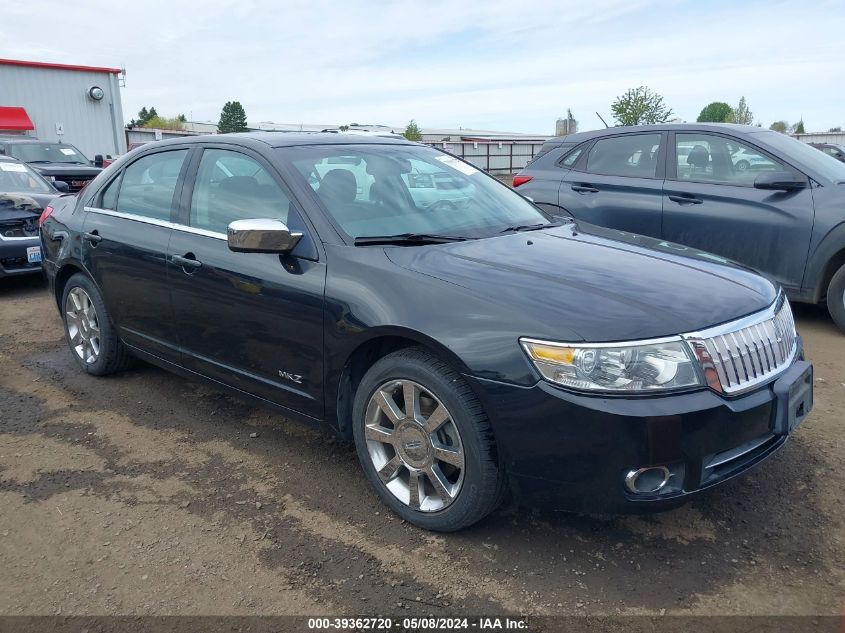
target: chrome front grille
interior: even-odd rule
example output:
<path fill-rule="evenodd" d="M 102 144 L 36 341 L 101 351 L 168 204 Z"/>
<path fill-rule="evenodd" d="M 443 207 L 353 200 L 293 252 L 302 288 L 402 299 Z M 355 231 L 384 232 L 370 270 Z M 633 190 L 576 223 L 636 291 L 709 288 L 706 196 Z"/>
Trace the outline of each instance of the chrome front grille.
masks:
<path fill-rule="evenodd" d="M 797 339 L 791 308 L 785 297 L 780 296 L 773 306 L 760 313 L 703 331 L 683 336 L 693 347 L 705 371 L 715 370 L 724 393 L 733 394 L 743 391 L 766 381 L 790 365 L 796 353 Z"/>

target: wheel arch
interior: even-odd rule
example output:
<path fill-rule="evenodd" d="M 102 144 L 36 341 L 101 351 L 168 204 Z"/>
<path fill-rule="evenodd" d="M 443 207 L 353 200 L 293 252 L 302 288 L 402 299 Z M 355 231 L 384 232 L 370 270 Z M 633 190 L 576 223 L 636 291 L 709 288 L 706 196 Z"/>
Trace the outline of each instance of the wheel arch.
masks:
<path fill-rule="evenodd" d="M 806 278 L 808 282 L 816 284 L 814 288 L 807 289 L 816 304 L 820 302 L 825 298 L 830 281 L 838 269 L 845 264 L 845 222 L 842 222 L 829 231 L 814 252 L 809 263 Z"/>
<path fill-rule="evenodd" d="M 80 262 L 73 260 L 69 260 L 62 264 L 56 273 L 54 284 L 54 298 L 60 313 L 62 308 L 61 303 L 65 288 L 69 279 L 76 273 L 82 273 L 88 277 L 95 285 L 97 285 L 93 278 Z"/>
<path fill-rule="evenodd" d="M 344 358 L 335 384 L 332 412 L 334 416 L 333 423 L 340 435 L 349 440 L 352 436 L 352 408 L 357 388 L 366 372 L 381 358 L 401 349 L 412 347 L 420 347 L 425 349 L 460 373 L 467 373 L 468 369 L 459 357 L 441 343 L 419 332 L 403 328 L 386 328 L 370 332 L 367 338 L 358 342 Z"/>

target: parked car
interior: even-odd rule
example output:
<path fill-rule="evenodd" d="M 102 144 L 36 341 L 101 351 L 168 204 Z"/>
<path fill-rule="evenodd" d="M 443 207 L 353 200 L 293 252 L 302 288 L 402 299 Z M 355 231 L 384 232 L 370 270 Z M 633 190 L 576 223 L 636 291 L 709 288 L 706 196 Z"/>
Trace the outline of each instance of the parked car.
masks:
<path fill-rule="evenodd" d="M 788 136 L 756 127 L 726 124 L 669 124 L 637 127 L 618 127 L 550 139 L 545 143 L 537 158 L 514 178 L 513 186 L 552 214 L 569 214 L 580 220 L 685 245 L 693 250 L 712 253 L 748 265 L 781 285 L 793 301 L 826 304 L 836 324 L 845 332 L 845 165 Z M 748 161 L 748 166 L 740 168 L 741 161 Z"/>
<path fill-rule="evenodd" d="M 811 146 L 833 157 L 841 162 L 845 162 L 845 145 L 829 143 L 810 143 Z"/>
<path fill-rule="evenodd" d="M 0 154 L 11 156 L 27 163 L 49 181 L 61 181 L 66 182 L 71 192 L 77 192 L 83 189 L 101 171 L 102 161 L 100 156 L 100 166 L 96 166 L 74 146 L 70 144 L 45 141 L 24 137 L 12 139 L 8 138 L 0 138 Z"/>
<path fill-rule="evenodd" d="M 396 139 L 327 135 L 262 135 L 193 136 L 148 145 L 115 162 L 75 199 L 61 198 L 41 216 L 45 269 L 63 321 L 72 356 L 85 372 L 103 376 L 123 369 L 134 356 L 280 410 L 286 417 L 326 424 L 355 443 L 364 474 L 385 503 L 401 517 L 423 528 L 446 531 L 468 526 L 494 509 L 508 490 L 529 502 L 574 510 L 633 511 L 667 508 L 753 467 L 777 450 L 812 407 L 812 366 L 805 361 L 788 302 L 773 283 L 740 266 L 640 236 L 572 222 L 555 223 L 523 197 L 467 163 L 432 148 Z M 447 173 L 471 197 L 458 209 L 448 205 L 417 206 L 406 176 L 415 172 Z M 368 197 L 360 196 L 354 174 L 344 166 L 355 163 L 374 179 Z M 389 204 L 372 191 L 388 191 Z M 338 166 L 315 177 L 329 163 Z"/>
<path fill-rule="evenodd" d="M 0 155 L 0 278 L 41 272 L 41 250 L 38 226 L 39 217 L 45 207 L 61 193 L 56 188 L 24 163 L 13 158 Z M 61 186 L 65 183 L 54 183 Z"/>

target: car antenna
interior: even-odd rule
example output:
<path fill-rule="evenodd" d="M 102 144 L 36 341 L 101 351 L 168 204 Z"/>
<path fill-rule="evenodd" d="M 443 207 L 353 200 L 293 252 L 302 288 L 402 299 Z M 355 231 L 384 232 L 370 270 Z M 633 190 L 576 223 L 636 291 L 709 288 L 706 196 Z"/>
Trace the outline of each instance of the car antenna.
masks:
<path fill-rule="evenodd" d="M 607 129 L 609 126 L 603 118 L 597 111 L 596 114 L 600 119 Z"/>

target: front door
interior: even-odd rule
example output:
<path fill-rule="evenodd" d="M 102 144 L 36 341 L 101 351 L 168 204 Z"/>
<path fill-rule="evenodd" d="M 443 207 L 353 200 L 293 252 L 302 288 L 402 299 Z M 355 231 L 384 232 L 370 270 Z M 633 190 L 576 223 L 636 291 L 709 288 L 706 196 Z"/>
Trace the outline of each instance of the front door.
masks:
<path fill-rule="evenodd" d="M 597 225 L 655 237 L 660 237 L 662 210 L 663 164 L 662 133 L 656 132 L 644 134 L 627 134 L 597 139 L 585 156 L 578 157 L 573 169 L 567 172 L 559 191 L 559 204 L 576 218 Z"/>
<path fill-rule="evenodd" d="M 811 187 L 791 192 L 754 189 L 754 180 L 762 171 L 796 171 L 771 155 L 731 136 L 708 133 L 675 133 L 671 142 L 670 163 L 665 184 L 663 235 L 664 239 L 725 257 L 744 264 L 764 274 L 790 289 L 798 290 L 801 286 L 812 230 L 814 209 Z"/>
<path fill-rule="evenodd" d="M 221 148 L 205 148 L 202 155 L 192 190 L 187 187 L 182 199 L 184 228 L 174 230 L 168 249 L 171 286 L 176 322 L 183 351 L 184 367 L 264 399 L 315 418 L 323 417 L 323 312 L 326 266 L 318 257 L 314 242 L 273 168 L 259 156 Z M 232 252 L 226 240 L 227 225 L 236 219 L 279 218 L 292 229 L 306 233 L 292 255 L 284 255 Z"/>
<path fill-rule="evenodd" d="M 176 149 L 145 155 L 129 165 L 108 184 L 86 207 L 84 225 L 84 264 L 101 290 L 122 340 L 128 344 L 171 362 L 179 363 L 178 339 L 174 325 L 167 277 L 166 254 L 171 232 L 171 214 L 179 193 L 180 178 L 187 163 L 188 149 Z"/>

